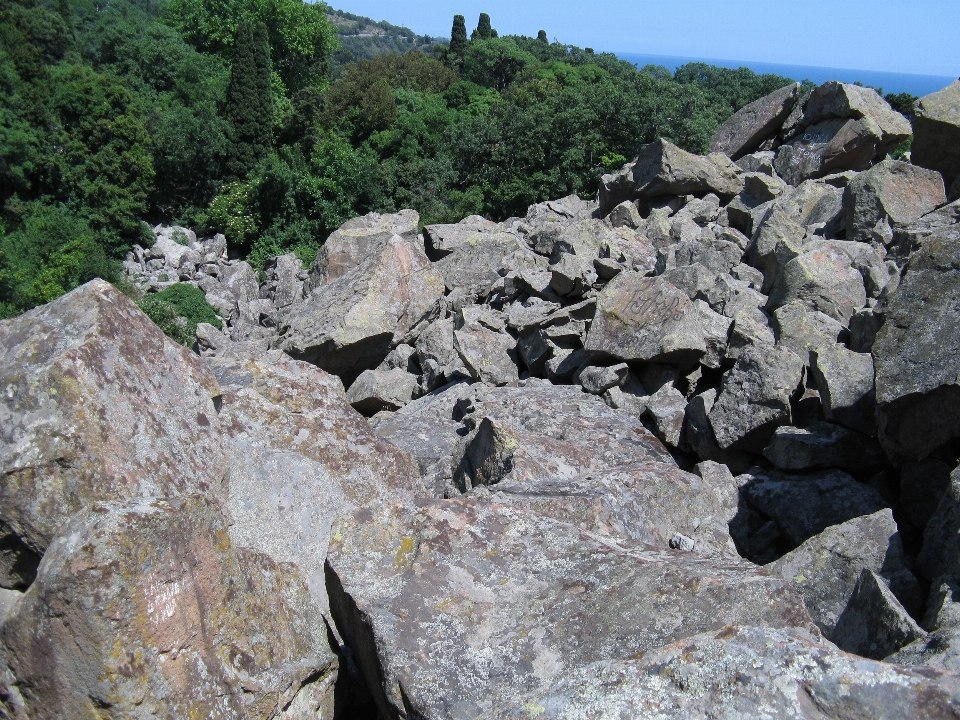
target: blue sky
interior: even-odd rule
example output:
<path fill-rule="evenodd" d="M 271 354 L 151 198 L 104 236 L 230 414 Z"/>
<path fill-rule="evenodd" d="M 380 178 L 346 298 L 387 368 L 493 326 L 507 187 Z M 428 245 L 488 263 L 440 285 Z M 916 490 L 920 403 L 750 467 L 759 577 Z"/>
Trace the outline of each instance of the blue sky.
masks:
<path fill-rule="evenodd" d="M 466 15 L 469 32 L 475 26 L 479 12 L 488 12 L 499 33 L 535 35 L 540 28 L 561 42 L 613 52 L 627 52 L 834 67 L 960 77 L 960 0 L 555 0 L 548 2 L 493 0 L 445 2 L 438 0 L 331 0 L 332 7 L 413 28 L 418 33 L 448 36 L 454 13 Z"/>

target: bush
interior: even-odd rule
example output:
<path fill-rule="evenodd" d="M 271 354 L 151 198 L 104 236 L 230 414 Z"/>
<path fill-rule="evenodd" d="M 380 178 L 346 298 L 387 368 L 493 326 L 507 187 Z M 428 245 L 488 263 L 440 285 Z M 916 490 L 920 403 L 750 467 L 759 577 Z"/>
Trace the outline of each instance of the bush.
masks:
<path fill-rule="evenodd" d="M 141 310 L 170 338 L 182 345 L 190 347 L 196 342 L 196 329 L 198 324 L 203 322 L 208 323 L 220 329 L 222 324 L 214 309 L 207 303 L 203 292 L 194 286 L 184 283 L 178 283 L 160 292 L 146 296 L 138 304 Z"/>

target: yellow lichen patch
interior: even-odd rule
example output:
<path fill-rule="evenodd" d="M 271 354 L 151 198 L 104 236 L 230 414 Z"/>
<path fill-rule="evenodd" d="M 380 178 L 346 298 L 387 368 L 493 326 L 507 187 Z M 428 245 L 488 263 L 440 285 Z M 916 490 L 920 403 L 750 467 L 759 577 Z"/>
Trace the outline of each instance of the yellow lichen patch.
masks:
<path fill-rule="evenodd" d="M 546 712 L 546 708 L 544 706 L 533 703 L 528 703 L 523 706 L 523 711 L 527 713 L 531 717 L 538 717 Z"/>
<path fill-rule="evenodd" d="M 403 537 L 393 562 L 394 567 L 403 570 L 409 568 L 413 560 L 415 549 L 415 542 L 414 538 L 408 537 Z"/>

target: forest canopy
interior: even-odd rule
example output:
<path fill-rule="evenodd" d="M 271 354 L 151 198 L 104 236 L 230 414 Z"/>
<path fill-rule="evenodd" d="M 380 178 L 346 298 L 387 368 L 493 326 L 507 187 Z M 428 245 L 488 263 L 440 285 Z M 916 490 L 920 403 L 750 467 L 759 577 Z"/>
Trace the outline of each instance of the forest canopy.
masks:
<path fill-rule="evenodd" d="M 658 66 L 640 69 L 613 56 L 533 37 L 499 36 L 487 15 L 481 18 L 468 41 L 466 24 L 452 45 L 357 60 L 340 49 L 327 5 L 283 0 L 5 0 L 0 13 L 0 317 L 15 315 L 96 276 L 117 281 L 119 262 L 133 243 L 150 244 L 152 224 L 175 222 L 205 233 L 224 232 L 233 248 L 258 268 L 271 256 L 293 251 L 309 262 L 328 234 L 350 217 L 373 210 L 417 209 L 424 223 L 451 222 L 474 213 L 498 220 L 524 213 L 530 203 L 571 194 L 594 195 L 601 175 L 621 165 L 644 144 L 662 136 L 689 150 L 702 153 L 719 124 L 740 107 L 789 82 L 787 78 L 692 64 L 672 73 Z"/>

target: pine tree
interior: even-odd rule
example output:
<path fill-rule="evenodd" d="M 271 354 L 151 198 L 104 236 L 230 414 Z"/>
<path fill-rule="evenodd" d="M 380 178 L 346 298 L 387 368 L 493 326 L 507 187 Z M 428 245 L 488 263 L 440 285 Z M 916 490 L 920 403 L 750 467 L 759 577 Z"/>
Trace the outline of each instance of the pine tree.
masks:
<path fill-rule="evenodd" d="M 233 128 L 230 151 L 226 167 L 228 178 L 243 179 L 258 162 L 269 154 L 272 146 L 273 105 L 271 81 L 270 49 L 268 31 L 263 23 L 253 24 L 246 22 L 239 28 L 235 44 L 234 57 L 226 105 L 226 115 Z"/>
<path fill-rule="evenodd" d="M 539 30 L 537 38 L 540 42 L 544 43 L 548 43 L 548 38 L 546 33 L 545 30 Z"/>
<path fill-rule="evenodd" d="M 449 54 L 461 57 L 467 48 L 467 37 L 465 19 L 463 15 L 455 15 L 454 17 L 449 48 Z"/>
<path fill-rule="evenodd" d="M 492 29 L 490 17 L 487 13 L 481 13 L 479 17 L 478 26 L 472 34 L 470 39 L 480 39 L 485 40 L 496 36 L 496 32 Z"/>

